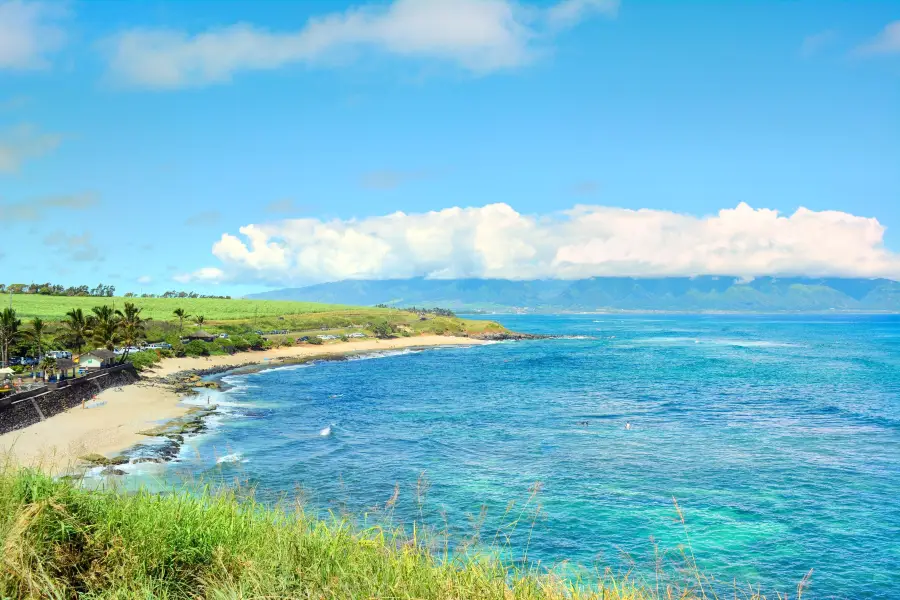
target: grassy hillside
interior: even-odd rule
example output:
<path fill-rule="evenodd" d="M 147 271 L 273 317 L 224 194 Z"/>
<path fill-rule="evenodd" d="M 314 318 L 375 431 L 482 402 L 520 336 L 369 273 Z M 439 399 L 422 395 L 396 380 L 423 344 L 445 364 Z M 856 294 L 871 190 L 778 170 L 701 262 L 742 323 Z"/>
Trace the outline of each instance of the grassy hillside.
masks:
<path fill-rule="evenodd" d="M 477 555 L 462 553 L 450 561 L 429 552 L 420 531 L 415 538 L 380 528 L 360 530 L 343 521 L 320 521 L 305 514 L 301 505 L 284 504 L 281 508 L 266 508 L 230 494 L 119 494 L 109 491 L 89 491 L 28 471 L 0 469 L 0 598 L 156 598 L 181 599 L 298 598 L 334 599 L 389 598 L 419 599 L 632 600 L 694 599 L 714 597 L 708 583 L 693 569 L 658 574 L 660 579 L 645 587 L 599 574 L 599 583 L 576 585 Z M 734 597 L 750 600 L 763 600 L 761 595 L 734 590 Z"/>
<path fill-rule="evenodd" d="M 46 320 L 56 321 L 61 319 L 67 311 L 73 308 L 81 308 L 87 312 L 94 306 L 114 303 L 119 306 L 128 301 L 142 308 L 142 316 L 158 320 L 171 319 L 173 310 L 180 307 L 193 315 L 202 314 L 208 319 L 217 320 L 249 319 L 256 317 L 274 317 L 286 315 L 298 315 L 334 311 L 344 307 L 338 305 L 307 302 L 232 299 L 176 298 L 71 297 L 29 294 L 15 294 L 11 296 L 12 304 L 20 318 L 40 317 Z M 10 296 L 3 296 L 0 300 L 0 305 L 4 308 L 9 306 Z"/>
<path fill-rule="evenodd" d="M 101 297 L 61 297 L 19 294 L 12 296 L 12 305 L 26 330 L 31 317 L 40 317 L 48 322 L 45 349 L 64 348 L 59 342 L 52 342 L 66 331 L 60 324 L 68 310 L 79 307 L 88 315 L 95 306 L 112 305 L 119 309 L 128 301 L 142 308 L 141 316 L 149 320 L 146 327 L 147 339 L 151 341 L 165 340 L 175 344 L 182 331 L 186 333 L 198 329 L 191 318 L 185 319 L 183 331 L 173 313 L 176 308 L 182 308 L 192 316 L 204 316 L 203 330 L 215 334 L 244 335 L 259 331 L 272 343 L 293 342 L 300 337 L 327 334 L 338 336 L 360 332 L 374 335 L 373 324 L 384 322 L 391 324 L 394 336 L 410 336 L 426 334 L 455 335 L 475 335 L 506 330 L 495 322 L 416 313 L 390 308 L 360 307 L 304 302 L 228 299 L 180 299 Z M 22 336 L 12 355 L 19 355 L 29 351 L 28 339 Z M 212 348 L 212 352 L 228 352 L 227 348 L 220 344 Z M 287 331 L 283 334 L 269 334 L 274 331 Z"/>

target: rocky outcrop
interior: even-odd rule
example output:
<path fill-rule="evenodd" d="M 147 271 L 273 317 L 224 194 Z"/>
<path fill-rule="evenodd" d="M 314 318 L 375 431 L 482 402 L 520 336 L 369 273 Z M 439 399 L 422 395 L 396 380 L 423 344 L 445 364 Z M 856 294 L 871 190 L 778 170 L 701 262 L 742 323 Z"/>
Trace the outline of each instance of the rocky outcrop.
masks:
<path fill-rule="evenodd" d="M 488 332 L 479 334 L 471 335 L 472 338 L 487 341 L 515 341 L 541 339 L 550 339 L 557 336 L 547 335 L 520 333 L 505 331 L 503 332 Z"/>

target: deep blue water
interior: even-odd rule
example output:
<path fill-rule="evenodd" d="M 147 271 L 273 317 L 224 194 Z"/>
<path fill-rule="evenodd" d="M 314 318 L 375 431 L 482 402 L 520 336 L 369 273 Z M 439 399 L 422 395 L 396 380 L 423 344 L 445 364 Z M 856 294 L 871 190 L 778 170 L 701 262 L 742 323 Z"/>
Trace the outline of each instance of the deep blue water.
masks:
<path fill-rule="evenodd" d="M 234 389 L 213 400 L 227 404 L 212 433 L 191 441 L 180 462 L 166 468 L 169 481 L 185 475 L 228 483 L 236 479 L 251 483 L 264 501 L 301 493 L 310 506 L 363 516 L 377 506 L 397 524 L 419 520 L 448 531 L 453 546 L 480 529 L 482 545 L 491 543 L 500 526 L 525 513 L 505 547 L 515 555 L 551 565 L 567 559 L 589 567 L 634 568 L 652 578 L 654 546 L 671 551 L 687 541 L 672 500 L 679 502 L 698 567 L 719 580 L 758 583 L 765 590 L 795 592 L 798 581 L 813 568 L 808 597 L 900 598 L 900 318 L 893 316 L 664 316 L 570 315 L 493 317 L 514 330 L 577 337 L 441 349 L 227 376 Z M 424 471 L 428 494 L 417 500 L 417 482 Z M 401 495 L 392 511 L 384 509 L 397 484 Z M 522 509 L 537 481 L 541 489 L 531 504 Z M 539 504 L 541 510 L 532 530 L 529 516 Z M 518 505 L 504 517 L 511 500 Z"/>

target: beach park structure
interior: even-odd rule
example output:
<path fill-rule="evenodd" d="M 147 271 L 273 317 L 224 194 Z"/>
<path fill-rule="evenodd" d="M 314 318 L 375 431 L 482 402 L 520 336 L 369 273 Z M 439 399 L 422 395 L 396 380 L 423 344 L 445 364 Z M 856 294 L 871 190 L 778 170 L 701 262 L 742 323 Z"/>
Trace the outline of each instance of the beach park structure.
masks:
<path fill-rule="evenodd" d="M 92 369 L 106 368 L 114 365 L 116 357 L 114 352 L 104 349 L 97 349 L 84 354 L 80 355 L 78 359 L 78 363 L 81 368 Z"/>
<path fill-rule="evenodd" d="M 205 342 L 212 342 L 218 337 L 214 335 L 203 330 L 197 330 L 186 335 L 185 337 L 188 341 L 199 340 Z"/>

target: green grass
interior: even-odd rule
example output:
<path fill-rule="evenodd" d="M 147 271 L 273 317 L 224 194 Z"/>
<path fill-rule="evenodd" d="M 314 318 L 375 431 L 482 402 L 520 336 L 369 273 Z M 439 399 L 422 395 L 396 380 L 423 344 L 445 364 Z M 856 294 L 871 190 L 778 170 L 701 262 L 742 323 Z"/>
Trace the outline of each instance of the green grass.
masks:
<path fill-rule="evenodd" d="M 642 585 L 629 579 L 600 574 L 588 584 L 502 562 L 483 553 L 435 554 L 428 549 L 420 531 L 409 535 L 382 527 L 360 529 L 341 519 L 319 520 L 306 513 L 301 505 L 285 502 L 274 508 L 253 503 L 252 496 L 241 499 L 233 492 L 174 493 L 163 495 L 91 491 L 30 471 L 0 468 L 0 598 L 165 598 L 169 599 L 308 598 L 498 599 L 647 600 L 706 598 L 699 575 L 677 572 L 685 584 Z M 735 592 L 735 598 L 762 600 L 760 594 Z"/>
<path fill-rule="evenodd" d="M 51 331 L 57 331 L 52 324 L 62 321 L 66 312 L 74 308 L 80 308 L 88 314 L 93 307 L 106 304 L 120 307 L 126 302 L 132 302 L 142 308 L 141 316 L 152 320 L 168 332 L 177 321 L 172 313 L 177 308 L 183 308 L 192 316 L 201 315 L 205 317 L 204 330 L 214 333 L 224 332 L 234 334 L 255 331 L 289 330 L 291 337 L 323 333 L 323 327 L 329 334 L 360 332 L 366 324 L 381 320 L 388 320 L 410 335 L 433 334 L 471 335 L 505 330 L 495 322 L 431 316 L 422 321 L 416 314 L 394 309 L 359 307 L 303 302 L 229 299 L 183 299 L 100 297 L 60 297 L 22 294 L 12 296 L 12 305 L 20 319 L 26 321 L 34 317 L 40 317 L 51 324 Z M 185 323 L 185 332 L 196 328 L 189 318 Z"/>
<path fill-rule="evenodd" d="M 178 298 L 71 297 L 47 296 L 31 294 L 13 294 L 12 299 L 12 306 L 17 312 L 19 317 L 29 319 L 35 317 L 53 321 L 61 320 L 67 311 L 73 308 L 82 308 L 86 313 L 94 306 L 114 303 L 118 307 L 129 301 L 142 308 L 142 317 L 160 320 L 172 320 L 172 312 L 177 308 L 183 308 L 191 315 L 203 314 L 208 320 L 225 320 L 275 317 L 285 315 L 298 315 L 334 311 L 343 307 L 338 305 L 304 302 L 234 299 Z M 4 308 L 9 305 L 10 296 L 4 296 L 1 303 Z"/>

